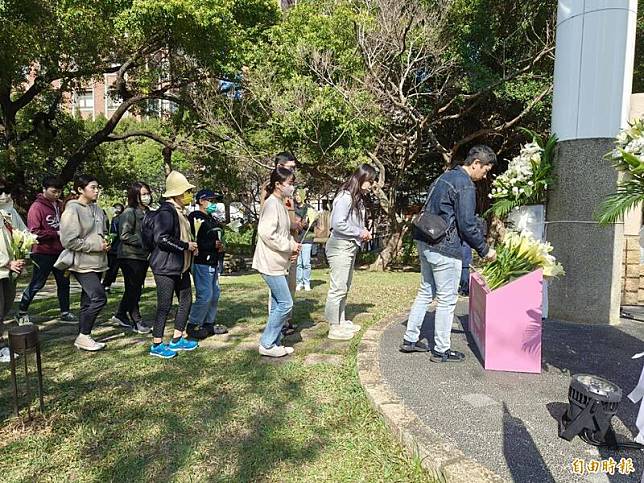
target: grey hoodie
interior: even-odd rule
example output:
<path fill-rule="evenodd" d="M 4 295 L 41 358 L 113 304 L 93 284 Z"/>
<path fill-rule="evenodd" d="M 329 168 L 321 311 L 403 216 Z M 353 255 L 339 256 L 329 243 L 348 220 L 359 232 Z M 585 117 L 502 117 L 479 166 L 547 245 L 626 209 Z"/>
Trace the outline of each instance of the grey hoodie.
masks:
<path fill-rule="evenodd" d="M 63 247 L 75 253 L 73 265 L 69 267 L 70 271 L 82 273 L 107 271 L 108 267 L 107 253 L 102 250 L 106 225 L 104 211 L 94 203 L 85 205 L 76 200 L 71 200 L 67 204 L 61 217 L 60 226 L 60 236 Z"/>

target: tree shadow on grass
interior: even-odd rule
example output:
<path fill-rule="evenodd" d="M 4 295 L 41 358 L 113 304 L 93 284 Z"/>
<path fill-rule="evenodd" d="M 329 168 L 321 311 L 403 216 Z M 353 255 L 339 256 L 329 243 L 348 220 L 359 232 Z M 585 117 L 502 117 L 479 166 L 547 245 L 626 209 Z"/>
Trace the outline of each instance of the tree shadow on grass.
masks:
<path fill-rule="evenodd" d="M 72 378 L 61 380 L 45 370 L 46 411 L 59 432 L 38 435 L 55 446 L 71 444 L 78 456 L 74 465 L 98 467 L 98 473 L 93 474 L 98 480 L 139 481 L 167 481 L 197 465 L 196 479 L 239 481 L 256 481 L 272 471 L 275 465 L 288 461 L 297 465 L 312 460 L 327 441 L 320 435 L 303 439 L 290 437 L 288 403 L 303 397 L 302 376 L 285 374 L 272 366 L 259 363 L 259 355 L 249 352 L 236 353 L 233 361 L 215 371 L 206 353 L 182 354 L 172 361 L 144 358 L 140 350 L 121 351 L 117 357 L 98 359 L 99 355 L 89 355 L 58 348 L 56 358 L 64 365 L 73 364 L 77 367 Z M 11 401 L 9 392 L 0 394 L 0 410 L 4 416 L 10 415 Z M 57 461 L 48 470 L 60 475 L 69 471 L 66 462 Z M 0 451 L 9 454 L 22 443 L 18 440 L 9 443 Z M 43 468 L 34 468 L 28 479 L 37 479 Z M 88 364 L 79 364 L 79 358 L 88 359 Z M 235 384 L 243 384 L 244 391 L 237 390 Z"/>

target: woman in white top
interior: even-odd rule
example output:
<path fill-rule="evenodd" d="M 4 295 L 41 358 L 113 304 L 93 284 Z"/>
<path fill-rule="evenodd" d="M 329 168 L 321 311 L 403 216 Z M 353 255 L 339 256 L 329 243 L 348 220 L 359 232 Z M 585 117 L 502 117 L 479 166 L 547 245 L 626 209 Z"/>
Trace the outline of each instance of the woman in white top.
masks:
<path fill-rule="evenodd" d="M 328 338 L 335 340 L 349 340 L 360 330 L 360 326 L 345 319 L 345 311 L 348 292 L 351 286 L 354 268 L 355 259 L 362 243 L 371 239 L 371 234 L 366 227 L 366 212 L 364 204 L 364 197 L 371 189 L 376 177 L 376 170 L 368 164 L 362 164 L 340 188 L 334 200 L 331 221 L 331 235 L 326 245 L 326 253 L 330 269 L 330 284 L 325 307 L 325 317 L 330 325 Z"/>
<path fill-rule="evenodd" d="M 289 266 L 297 257 L 302 246 L 295 241 L 290 231 L 291 223 L 287 209 L 284 205 L 283 199 L 292 197 L 294 190 L 294 175 L 290 169 L 278 166 L 272 173 L 267 188 L 267 197 L 261 212 L 258 227 L 258 237 L 252 267 L 260 273 L 270 289 L 271 297 L 270 311 L 267 324 L 260 340 L 259 354 L 271 357 L 280 357 L 293 353 L 293 347 L 285 347 L 280 344 L 282 327 L 292 308 L 293 302 L 288 285 L 287 274 Z"/>

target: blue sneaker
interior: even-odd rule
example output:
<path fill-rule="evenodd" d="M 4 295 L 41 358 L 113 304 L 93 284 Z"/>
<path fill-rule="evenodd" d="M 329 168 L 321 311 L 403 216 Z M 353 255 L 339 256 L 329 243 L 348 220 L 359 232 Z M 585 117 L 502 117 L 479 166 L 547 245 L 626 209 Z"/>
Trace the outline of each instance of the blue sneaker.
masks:
<path fill-rule="evenodd" d="M 190 351 L 195 350 L 198 346 L 198 342 L 181 337 L 176 343 L 172 342 L 172 341 L 168 343 L 168 348 L 173 351 Z"/>
<path fill-rule="evenodd" d="M 152 356 L 161 357 L 159 358 L 169 359 L 177 356 L 177 353 L 173 350 L 171 350 L 167 344 L 162 343 L 156 346 L 152 345 L 149 354 Z"/>

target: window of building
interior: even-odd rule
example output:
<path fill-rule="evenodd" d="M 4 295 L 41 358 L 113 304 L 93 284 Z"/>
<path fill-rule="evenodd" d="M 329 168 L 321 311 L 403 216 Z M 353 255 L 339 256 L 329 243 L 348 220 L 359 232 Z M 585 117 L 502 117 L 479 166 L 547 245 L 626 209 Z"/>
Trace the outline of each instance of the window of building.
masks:
<path fill-rule="evenodd" d="M 88 90 L 82 90 L 77 92 L 77 103 L 78 107 L 82 110 L 92 110 L 94 106 L 93 88 Z"/>

